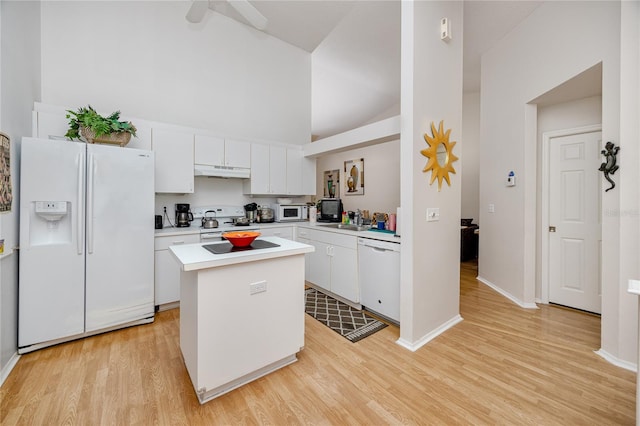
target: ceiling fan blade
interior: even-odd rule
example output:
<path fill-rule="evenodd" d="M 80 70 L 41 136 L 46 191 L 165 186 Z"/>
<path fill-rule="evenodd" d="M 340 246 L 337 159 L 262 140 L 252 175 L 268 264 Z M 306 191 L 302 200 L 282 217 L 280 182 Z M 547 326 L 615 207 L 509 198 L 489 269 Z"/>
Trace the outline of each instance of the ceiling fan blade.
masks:
<path fill-rule="evenodd" d="M 228 3 L 253 26 L 258 29 L 261 30 L 267 29 L 266 28 L 268 21 L 266 17 L 259 12 L 248 0 L 228 0 Z"/>
<path fill-rule="evenodd" d="M 193 0 L 191 5 L 185 17 L 189 22 L 193 23 L 197 23 L 201 22 L 205 14 L 209 7 L 209 3 L 208 0 Z"/>

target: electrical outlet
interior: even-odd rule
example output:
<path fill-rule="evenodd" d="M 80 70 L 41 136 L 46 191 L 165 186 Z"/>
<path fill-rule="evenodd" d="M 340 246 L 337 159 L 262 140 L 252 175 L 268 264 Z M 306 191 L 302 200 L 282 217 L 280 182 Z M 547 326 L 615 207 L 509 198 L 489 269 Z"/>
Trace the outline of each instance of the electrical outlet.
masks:
<path fill-rule="evenodd" d="M 266 292 L 267 288 L 267 280 L 257 282 L 253 283 L 250 284 L 250 293 L 251 295 L 256 294 L 262 292 Z"/>

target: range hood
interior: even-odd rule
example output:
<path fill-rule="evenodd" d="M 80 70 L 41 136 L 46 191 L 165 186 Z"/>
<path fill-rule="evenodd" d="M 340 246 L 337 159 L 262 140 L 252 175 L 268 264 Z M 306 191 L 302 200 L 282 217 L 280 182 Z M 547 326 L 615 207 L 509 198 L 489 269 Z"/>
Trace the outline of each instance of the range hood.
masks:
<path fill-rule="evenodd" d="M 248 168 L 233 167 L 221 166 L 216 166 L 196 164 L 194 166 L 194 176 L 220 177 L 225 178 L 235 178 L 246 179 L 250 177 L 250 169 Z"/>

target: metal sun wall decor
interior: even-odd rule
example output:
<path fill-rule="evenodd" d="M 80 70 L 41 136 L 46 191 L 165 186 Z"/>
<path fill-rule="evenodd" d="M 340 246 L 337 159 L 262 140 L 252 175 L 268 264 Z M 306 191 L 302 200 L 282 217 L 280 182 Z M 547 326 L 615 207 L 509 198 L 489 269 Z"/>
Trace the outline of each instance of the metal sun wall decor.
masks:
<path fill-rule="evenodd" d="M 449 173 L 457 173 L 451 164 L 459 159 L 452 152 L 453 148 L 457 142 L 449 140 L 451 129 L 444 131 L 443 121 L 440 121 L 438 131 L 432 121 L 431 126 L 432 137 L 425 133 L 424 138 L 429 147 L 420 151 L 420 153 L 429 159 L 423 171 L 425 173 L 431 170 L 431 175 L 430 186 L 438 178 L 438 190 L 440 192 L 443 178 L 451 186 L 449 177 Z"/>
<path fill-rule="evenodd" d="M 609 177 L 612 175 L 618 170 L 617 160 L 616 156 L 621 147 L 616 147 L 613 142 L 608 141 L 605 145 L 605 149 L 601 151 L 601 154 L 605 156 L 605 162 L 600 165 L 599 171 L 603 171 L 605 179 L 612 185 L 604 191 L 607 192 L 615 187 L 615 182 Z"/>

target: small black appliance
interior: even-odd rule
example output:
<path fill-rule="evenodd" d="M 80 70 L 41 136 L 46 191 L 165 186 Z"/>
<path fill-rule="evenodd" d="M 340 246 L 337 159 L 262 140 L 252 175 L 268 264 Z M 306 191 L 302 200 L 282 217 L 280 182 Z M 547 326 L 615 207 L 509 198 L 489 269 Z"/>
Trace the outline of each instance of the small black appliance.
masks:
<path fill-rule="evenodd" d="M 183 203 L 175 204 L 176 213 L 175 217 L 176 227 L 189 227 L 192 220 L 194 220 L 192 212 L 190 210 L 190 204 Z"/>
<path fill-rule="evenodd" d="M 343 208 L 341 199 L 337 198 L 330 198 L 328 199 L 322 199 L 320 203 L 318 222 L 340 222 L 342 214 Z"/>
<path fill-rule="evenodd" d="M 162 229 L 163 227 L 163 216 L 161 215 L 155 215 L 155 229 Z"/>

